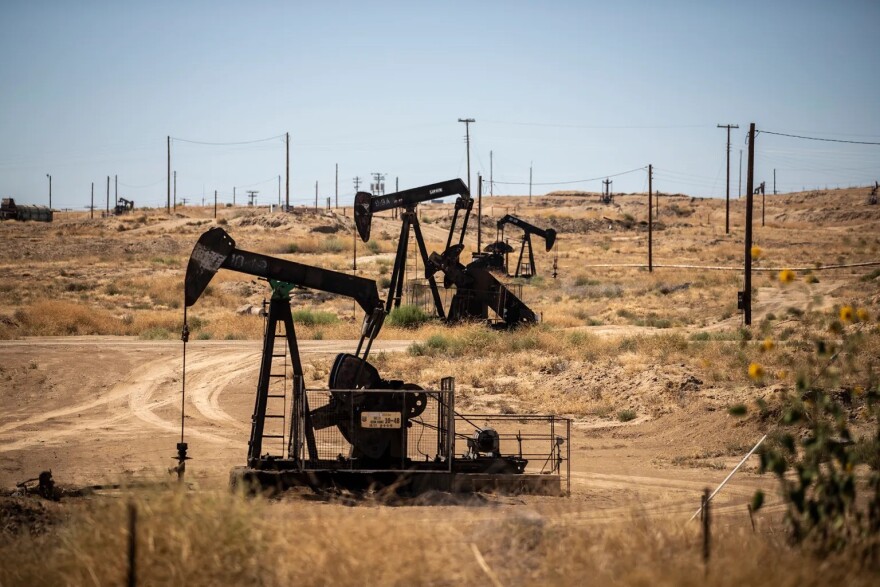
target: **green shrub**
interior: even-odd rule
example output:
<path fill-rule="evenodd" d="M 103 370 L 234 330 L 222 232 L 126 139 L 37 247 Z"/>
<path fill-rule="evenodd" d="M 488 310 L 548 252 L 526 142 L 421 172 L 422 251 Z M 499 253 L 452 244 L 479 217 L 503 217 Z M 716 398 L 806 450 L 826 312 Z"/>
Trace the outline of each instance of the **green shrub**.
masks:
<path fill-rule="evenodd" d="M 325 253 L 337 253 L 342 252 L 345 248 L 344 244 L 336 236 L 331 236 L 324 240 L 321 246 L 321 251 Z"/>
<path fill-rule="evenodd" d="M 432 316 L 423 311 L 420 307 L 412 305 L 403 305 L 392 310 L 386 319 L 386 323 L 392 326 L 407 328 L 415 328 L 432 319 Z"/>
<path fill-rule="evenodd" d="M 624 422 L 628 422 L 634 420 L 636 417 L 636 411 L 629 409 L 625 409 L 618 412 L 617 416 L 619 421 Z"/>
<path fill-rule="evenodd" d="M 171 332 L 167 329 L 162 327 L 152 327 L 141 332 L 139 337 L 144 340 L 168 340 L 172 338 Z"/>
<path fill-rule="evenodd" d="M 579 275 L 575 277 L 574 285 L 579 287 L 584 286 L 590 285 L 592 286 L 601 284 L 598 280 L 592 279 L 584 275 Z"/>
<path fill-rule="evenodd" d="M 292 312 L 294 323 L 307 326 L 328 325 L 338 322 L 338 318 L 336 314 L 322 311 L 316 311 L 308 309 L 300 309 Z"/>

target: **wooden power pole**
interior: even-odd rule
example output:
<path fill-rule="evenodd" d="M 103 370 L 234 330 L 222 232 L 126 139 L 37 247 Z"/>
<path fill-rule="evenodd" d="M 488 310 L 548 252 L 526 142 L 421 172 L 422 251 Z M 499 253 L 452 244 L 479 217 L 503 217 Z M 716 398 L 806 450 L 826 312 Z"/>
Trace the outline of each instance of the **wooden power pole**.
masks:
<path fill-rule="evenodd" d="M 467 186 L 470 193 L 470 182 L 471 178 L 470 163 L 470 151 L 469 128 L 469 124 L 475 122 L 475 119 L 471 118 L 459 118 L 458 122 L 464 123 L 466 127 L 466 143 L 467 165 Z"/>
<path fill-rule="evenodd" d="M 477 223 L 477 251 L 478 253 L 482 251 L 481 244 L 481 240 L 482 210 L 481 206 L 482 196 L 482 177 L 480 173 L 478 173 L 478 197 L 477 208 L 478 206 L 477 214 L 478 218 Z"/>
<path fill-rule="evenodd" d="M 167 138 L 167 192 L 166 211 L 170 213 L 171 205 L 171 139 L 170 134 Z"/>
<path fill-rule="evenodd" d="M 649 164 L 648 169 L 648 215 L 649 213 L 648 222 L 648 264 L 649 272 L 653 272 L 652 247 L 653 217 L 652 188 L 652 164 Z"/>
<path fill-rule="evenodd" d="M 730 124 L 724 125 L 718 124 L 717 128 L 727 128 L 726 163 L 727 172 L 726 177 L 726 202 L 725 225 L 725 231 L 728 235 L 730 231 L 730 223 L 729 219 L 730 213 L 730 138 L 730 132 L 732 128 L 739 128 L 738 125 L 732 125 Z"/>
<path fill-rule="evenodd" d="M 744 289 L 742 296 L 742 307 L 744 314 L 744 322 L 746 326 L 751 325 L 751 296 L 752 236 L 754 163 L 755 123 L 750 123 L 747 163 L 747 187 L 746 192 L 747 200 L 746 205 L 744 266 L 745 264 Z"/>
<path fill-rule="evenodd" d="M 289 132 L 285 133 L 286 149 L 286 160 L 285 189 L 285 212 L 289 209 L 290 205 L 289 200 Z"/>

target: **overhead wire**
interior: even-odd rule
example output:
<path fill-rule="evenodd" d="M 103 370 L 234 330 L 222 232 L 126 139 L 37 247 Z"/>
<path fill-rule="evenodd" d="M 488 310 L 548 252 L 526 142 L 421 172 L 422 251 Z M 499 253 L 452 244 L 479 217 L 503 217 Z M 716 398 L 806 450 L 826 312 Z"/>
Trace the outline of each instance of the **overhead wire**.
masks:
<path fill-rule="evenodd" d="M 581 183 L 585 183 L 594 181 L 598 181 L 603 179 L 625 175 L 639 171 L 643 171 L 647 170 L 647 166 L 641 167 L 626 171 L 613 174 L 602 175 L 594 178 L 567 181 L 545 182 L 509 182 L 494 180 L 494 184 L 513 185 L 530 185 L 534 186 L 549 185 L 563 185 Z"/>
<path fill-rule="evenodd" d="M 870 145 L 880 146 L 880 142 L 859 141 L 849 140 L 814 137 L 763 130 L 756 130 L 756 135 L 761 134 L 766 134 L 787 137 L 800 139 L 826 142 L 843 143 L 849 144 Z"/>
<path fill-rule="evenodd" d="M 287 135 L 281 134 L 275 136 L 259 139 L 243 141 L 225 142 L 218 142 L 200 141 L 175 137 L 170 137 L 172 141 L 203 145 L 223 146 L 242 145 L 266 142 L 283 138 Z"/>
<path fill-rule="evenodd" d="M 685 125 L 593 125 L 571 124 L 553 123 L 531 122 L 501 121 L 497 120 L 481 120 L 483 123 L 519 126 L 553 127 L 558 128 L 596 129 L 621 130 L 664 129 L 695 128 L 708 128 L 712 126 L 703 124 Z"/>

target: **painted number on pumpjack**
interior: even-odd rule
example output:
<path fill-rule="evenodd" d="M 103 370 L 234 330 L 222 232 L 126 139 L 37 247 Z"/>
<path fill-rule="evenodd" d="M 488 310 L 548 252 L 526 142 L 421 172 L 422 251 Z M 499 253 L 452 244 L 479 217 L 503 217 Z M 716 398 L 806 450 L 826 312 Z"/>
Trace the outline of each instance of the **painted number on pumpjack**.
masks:
<path fill-rule="evenodd" d="M 391 429 L 396 429 L 401 427 L 401 414 L 398 412 L 361 412 L 361 428 L 368 428 Z"/>

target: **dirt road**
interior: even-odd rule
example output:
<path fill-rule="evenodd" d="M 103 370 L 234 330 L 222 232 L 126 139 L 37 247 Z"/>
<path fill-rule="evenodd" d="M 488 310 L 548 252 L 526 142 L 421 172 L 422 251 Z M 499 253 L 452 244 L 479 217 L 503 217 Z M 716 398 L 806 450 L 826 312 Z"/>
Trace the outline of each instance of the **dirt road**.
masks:
<path fill-rule="evenodd" d="M 117 337 L 69 337 L 0 341 L 2 404 L 0 411 L 0 486 L 7 487 L 49 468 L 60 483 L 91 484 L 162 477 L 173 464 L 179 437 L 182 363 L 181 343 L 174 341 L 148 341 Z M 581 523 L 598 523 L 639 511 L 650 516 L 677 512 L 686 517 L 697 505 L 703 488 L 717 485 L 739 458 L 734 450 L 709 462 L 674 467 L 675 459 L 692 454 L 705 445 L 705 437 L 724 425 L 725 414 L 702 414 L 699 428 L 692 425 L 693 414 L 684 413 L 657 421 L 637 421 L 626 425 L 587 421 L 575 422 L 572 432 L 572 497 L 566 518 Z M 202 488 L 225 487 L 230 469 L 244 462 L 261 347 L 257 341 L 192 341 L 187 348 L 186 389 L 186 440 L 190 446 L 187 476 Z M 717 500 L 719 512 L 728 512 L 741 522 L 746 520 L 746 504 L 757 486 L 772 491 L 772 481 L 747 472 L 737 476 Z M 334 354 L 353 350 L 353 341 L 302 341 L 300 348 L 306 373 L 326 371 Z M 407 340 L 375 341 L 374 352 L 401 352 L 410 345 Z M 554 500 L 534 499 L 529 505 L 549 512 L 556 508 Z M 752 431 L 744 431 L 744 442 L 751 437 Z"/>

